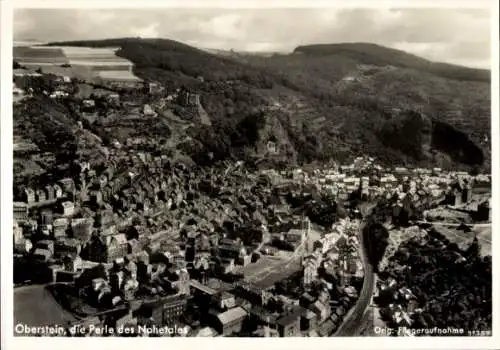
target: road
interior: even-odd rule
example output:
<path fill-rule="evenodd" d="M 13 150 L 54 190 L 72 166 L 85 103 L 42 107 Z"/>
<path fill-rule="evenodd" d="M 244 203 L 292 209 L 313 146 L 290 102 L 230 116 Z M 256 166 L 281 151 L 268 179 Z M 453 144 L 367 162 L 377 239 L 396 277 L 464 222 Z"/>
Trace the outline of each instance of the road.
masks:
<path fill-rule="evenodd" d="M 370 304 L 372 299 L 375 281 L 375 276 L 373 266 L 369 263 L 363 235 L 364 224 L 361 224 L 359 230 L 359 238 L 362 261 L 364 269 L 364 277 L 362 289 L 360 291 L 358 300 L 353 308 L 349 311 L 344 320 L 333 336 L 355 336 L 359 329 L 363 324 L 363 317 L 365 316 L 367 309 Z"/>
<path fill-rule="evenodd" d="M 371 243 L 369 242 L 364 242 L 363 230 L 366 225 L 362 222 L 359 227 L 358 236 L 362 261 L 364 269 L 364 276 L 363 285 L 359 295 L 359 297 L 354 307 L 346 315 L 343 322 L 332 336 L 356 336 L 361 330 L 364 324 L 364 318 L 371 303 L 373 295 L 375 283 L 375 275 L 373 266 L 369 262 L 365 243 Z M 361 209 L 362 217 L 367 217 L 376 205 L 372 204 Z"/>
<path fill-rule="evenodd" d="M 440 226 L 458 227 L 465 224 L 462 223 L 442 222 L 422 221 L 417 221 L 418 224 L 426 224 Z M 489 227 L 493 224 L 489 223 L 483 223 L 479 224 L 466 224 L 464 225 L 468 226 L 472 228 Z"/>

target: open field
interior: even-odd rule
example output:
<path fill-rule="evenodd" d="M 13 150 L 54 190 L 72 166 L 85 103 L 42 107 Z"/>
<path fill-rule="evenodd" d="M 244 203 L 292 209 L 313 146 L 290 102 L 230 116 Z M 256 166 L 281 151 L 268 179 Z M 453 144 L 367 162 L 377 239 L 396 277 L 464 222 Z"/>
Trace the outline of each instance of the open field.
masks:
<path fill-rule="evenodd" d="M 267 256 L 263 255 L 257 262 L 244 267 L 237 268 L 236 272 L 243 273 L 247 281 L 254 283 L 263 288 L 267 288 L 284 279 L 289 277 L 302 269 L 301 263 L 302 257 L 305 252 L 305 248 L 321 238 L 321 233 L 319 230 L 311 229 L 308 236 L 308 240 L 294 252 L 282 251 L 278 251 L 275 256 Z"/>
<path fill-rule="evenodd" d="M 249 280 L 261 288 L 267 288 L 272 286 L 276 283 L 285 279 L 289 277 L 301 269 L 301 262 L 300 257 L 294 257 L 292 260 L 279 264 L 267 269 L 263 270 L 261 274 L 255 275 Z"/>
<path fill-rule="evenodd" d="M 21 64 L 31 64 L 31 65 L 39 63 L 44 64 L 50 64 L 59 65 L 63 64 L 68 63 L 68 60 L 64 54 L 62 50 L 58 49 L 50 48 L 43 48 L 21 47 L 14 47 L 13 52 L 13 59 Z"/>
<path fill-rule="evenodd" d="M 131 72 L 127 70 L 99 70 L 96 74 L 98 78 L 100 78 L 104 80 L 109 80 L 130 81 L 142 81 Z"/>
<path fill-rule="evenodd" d="M 49 291 L 42 285 L 34 285 L 32 286 L 25 286 L 14 289 L 14 324 L 22 323 L 30 326 L 59 325 L 65 325 L 69 322 L 73 322 L 77 319 L 61 307 L 53 297 Z"/>
<path fill-rule="evenodd" d="M 272 256 L 262 255 L 260 259 L 256 262 L 243 267 L 236 267 L 235 272 L 244 274 L 246 281 L 253 283 L 263 288 L 267 288 L 282 280 L 287 278 L 294 273 L 301 269 L 301 259 L 303 247 L 299 247 L 296 252 L 278 251 L 276 255 Z"/>
<path fill-rule="evenodd" d="M 266 273 L 266 271 L 269 271 L 284 263 L 283 258 L 271 256 L 267 256 L 263 255 L 257 262 L 250 264 L 246 266 L 238 266 L 235 268 L 235 272 L 244 274 L 247 280 L 258 280 L 259 276 Z"/>
<path fill-rule="evenodd" d="M 116 55 L 117 48 L 101 48 L 77 47 L 45 47 L 41 46 L 37 47 L 32 47 L 24 46 L 22 47 L 14 47 L 13 58 L 19 63 L 33 69 L 40 67 L 47 69 L 61 68 L 59 67 L 64 64 L 68 64 L 72 66 L 64 69 L 70 72 L 64 72 L 68 76 L 75 76 L 81 79 L 87 80 L 91 80 L 96 72 L 107 72 L 110 77 L 102 77 L 108 79 L 133 80 L 141 80 L 131 72 L 132 62 Z"/>

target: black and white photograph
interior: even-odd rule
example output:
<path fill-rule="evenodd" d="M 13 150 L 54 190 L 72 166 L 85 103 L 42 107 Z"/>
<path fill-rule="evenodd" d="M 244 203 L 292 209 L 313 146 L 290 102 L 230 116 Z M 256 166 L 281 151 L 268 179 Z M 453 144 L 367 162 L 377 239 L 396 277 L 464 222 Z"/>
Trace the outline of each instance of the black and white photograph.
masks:
<path fill-rule="evenodd" d="M 11 74 L 1 76 L 12 88 L 12 151 L 11 209 L 2 209 L 2 216 L 12 213 L 12 224 L 2 228 L 2 256 L 11 259 L 12 329 L 1 329 L 13 337 L 102 337 L 361 338 L 468 337 L 467 343 L 493 336 L 492 198 L 498 175 L 492 176 L 499 139 L 492 127 L 492 115 L 499 119 L 492 95 L 492 37 L 493 8 L 407 7 L 242 8 L 182 7 L 173 8 L 17 8 L 13 9 Z"/>

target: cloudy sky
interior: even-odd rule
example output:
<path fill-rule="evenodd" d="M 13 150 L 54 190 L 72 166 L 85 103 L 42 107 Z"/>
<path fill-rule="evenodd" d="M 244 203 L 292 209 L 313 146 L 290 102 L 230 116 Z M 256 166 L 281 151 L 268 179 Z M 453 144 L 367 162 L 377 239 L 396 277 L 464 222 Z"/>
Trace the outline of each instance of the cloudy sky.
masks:
<path fill-rule="evenodd" d="M 404 50 L 432 60 L 460 64 L 473 67 L 490 68 L 490 15 L 488 10 L 466 9 L 313 9 L 172 9 L 122 9 L 28 9 L 16 10 L 14 17 L 14 40 L 20 41 L 27 40 L 50 41 L 111 38 L 116 37 L 156 37 L 173 39 L 198 47 L 245 51 L 291 51 L 295 47 L 302 44 L 348 42 L 370 42 Z"/>

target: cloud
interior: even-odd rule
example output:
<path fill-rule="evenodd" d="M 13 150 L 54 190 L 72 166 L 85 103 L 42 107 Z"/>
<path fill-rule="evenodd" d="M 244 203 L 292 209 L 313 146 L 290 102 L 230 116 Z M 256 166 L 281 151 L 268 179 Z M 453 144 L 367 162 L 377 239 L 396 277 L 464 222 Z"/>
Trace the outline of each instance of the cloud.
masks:
<path fill-rule="evenodd" d="M 318 43 L 351 42 L 370 42 L 401 49 L 433 60 L 453 63 L 465 62 L 469 65 L 485 67 L 489 66 L 490 48 L 490 14 L 487 10 L 467 9 L 309 9 L 292 8 L 279 9 L 183 9 L 119 9 L 23 9 L 15 12 L 14 34 L 16 40 L 37 39 L 41 41 L 53 41 L 138 36 L 167 38 L 198 46 L 222 49 L 249 50 L 289 51 L 298 45 Z"/>
<path fill-rule="evenodd" d="M 199 30 L 203 32 L 207 32 L 218 38 L 225 39 L 237 39 L 241 37 L 243 28 L 240 25 L 242 18 L 239 14 L 226 14 L 215 17 L 206 22 L 202 22 L 199 26 Z"/>
<path fill-rule="evenodd" d="M 138 27 L 140 28 L 135 27 L 132 31 L 136 34 L 133 36 L 138 36 L 142 38 L 156 38 L 160 37 L 160 35 L 158 29 L 159 26 L 156 22 L 145 27 Z"/>

